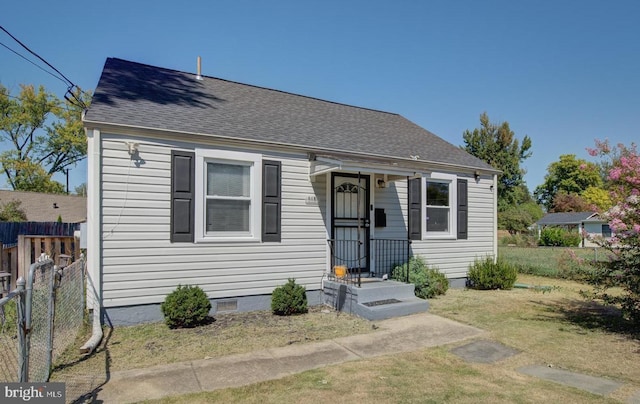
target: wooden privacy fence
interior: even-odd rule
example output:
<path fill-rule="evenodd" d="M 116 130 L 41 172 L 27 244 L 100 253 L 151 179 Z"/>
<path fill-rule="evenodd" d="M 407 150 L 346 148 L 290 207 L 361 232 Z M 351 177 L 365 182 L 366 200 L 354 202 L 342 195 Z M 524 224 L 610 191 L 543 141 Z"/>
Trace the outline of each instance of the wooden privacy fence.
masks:
<path fill-rule="evenodd" d="M 63 266 L 75 261 L 80 257 L 80 241 L 72 236 L 44 236 L 18 235 L 18 244 L 13 247 L 3 249 L 2 254 L 2 259 L 0 267 L 2 272 L 11 273 L 10 282 L 13 289 L 16 281 L 20 276 L 26 276 L 26 272 L 32 263 L 36 262 L 43 252 L 53 260 L 56 265 Z"/>

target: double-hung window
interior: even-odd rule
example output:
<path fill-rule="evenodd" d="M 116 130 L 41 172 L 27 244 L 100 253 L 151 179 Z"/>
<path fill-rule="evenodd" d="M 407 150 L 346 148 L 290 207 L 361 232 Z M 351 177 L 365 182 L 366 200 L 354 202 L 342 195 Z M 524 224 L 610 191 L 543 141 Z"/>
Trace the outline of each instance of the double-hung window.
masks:
<path fill-rule="evenodd" d="M 196 239 L 202 241 L 259 240 L 260 236 L 261 210 L 261 174 L 262 168 L 261 155 L 257 154 L 202 149 L 196 151 L 196 199 Z"/>
<path fill-rule="evenodd" d="M 441 237 L 445 238 L 456 237 L 456 203 L 457 199 L 456 190 L 456 175 L 433 173 L 424 178 L 423 194 L 424 208 L 423 237 L 428 238 Z"/>

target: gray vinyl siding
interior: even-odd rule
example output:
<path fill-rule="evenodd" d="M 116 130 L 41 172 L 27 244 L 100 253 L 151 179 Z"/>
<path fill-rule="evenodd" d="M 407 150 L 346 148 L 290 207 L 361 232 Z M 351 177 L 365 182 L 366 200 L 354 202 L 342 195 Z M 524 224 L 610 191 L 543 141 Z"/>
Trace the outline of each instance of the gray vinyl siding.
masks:
<path fill-rule="evenodd" d="M 397 239 L 406 240 L 408 237 L 408 233 L 406 217 L 407 217 L 407 202 L 408 198 L 407 191 L 406 180 L 402 180 L 387 183 L 386 188 L 374 188 L 374 194 L 375 208 L 384 209 L 386 216 L 386 227 L 374 226 L 374 238 L 383 239 Z"/>
<path fill-rule="evenodd" d="M 473 263 L 476 258 L 483 258 L 487 256 L 493 256 L 494 230 L 494 193 L 490 188 L 493 183 L 492 179 L 481 179 L 477 183 L 472 177 L 468 177 L 468 239 L 464 240 L 446 239 L 436 239 L 414 240 L 411 247 L 414 255 L 421 255 L 429 264 L 437 266 L 448 278 L 457 278 L 466 277 L 469 265 Z M 403 206 L 403 213 L 406 219 L 406 206 Z M 462 175 L 458 174 L 459 178 L 466 178 Z M 406 184 L 404 184 L 405 192 L 406 196 Z"/>
<path fill-rule="evenodd" d="M 203 288 L 210 298 L 222 298 L 270 294 L 274 288 L 293 278 L 309 290 L 318 290 L 329 261 L 327 238 L 327 180 L 331 174 L 309 177 L 310 165 L 307 154 L 232 148 L 214 144 L 203 145 L 138 137 L 102 134 L 101 210 L 102 222 L 102 271 L 104 306 L 109 307 L 159 303 L 179 284 L 197 285 Z M 267 242 L 170 243 L 170 161 L 172 149 L 193 150 L 198 146 L 262 154 L 262 159 L 277 160 L 282 163 L 282 242 Z M 423 256 L 429 264 L 435 265 L 450 278 L 464 277 L 474 259 L 493 254 L 494 232 L 494 194 L 490 189 L 491 179 L 481 179 L 479 183 L 468 176 L 469 215 L 467 240 L 440 239 L 414 240 L 411 245 L 412 254 Z M 388 181 L 386 188 L 377 188 L 372 178 L 372 205 L 386 211 L 387 227 L 372 227 L 372 238 L 407 240 L 407 180 Z M 133 161 L 127 151 L 127 140 L 138 143 L 140 161 Z"/>
<path fill-rule="evenodd" d="M 102 147 L 102 263 L 104 303 L 105 307 L 158 303 L 179 284 L 199 285 L 212 298 L 270 294 L 274 288 L 293 278 L 309 290 L 319 289 L 323 273 L 326 268 L 326 231 L 325 226 L 326 188 L 324 175 L 312 183 L 309 179 L 309 164 L 307 156 L 251 150 L 233 150 L 262 153 L 263 159 L 282 161 L 282 241 L 274 243 L 248 242 L 184 243 L 170 243 L 170 149 L 192 150 L 200 145 L 103 134 Z M 142 159 L 135 165 L 127 152 L 126 141 L 134 141 L 139 144 L 139 155 Z M 315 196 L 319 202 L 308 201 L 308 196 Z"/>

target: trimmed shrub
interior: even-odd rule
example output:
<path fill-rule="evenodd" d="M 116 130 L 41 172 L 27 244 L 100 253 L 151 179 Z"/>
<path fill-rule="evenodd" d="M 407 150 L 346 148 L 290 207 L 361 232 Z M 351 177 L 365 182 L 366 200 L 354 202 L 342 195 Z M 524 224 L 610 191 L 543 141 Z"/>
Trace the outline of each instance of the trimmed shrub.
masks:
<path fill-rule="evenodd" d="M 286 316 L 290 315 L 307 313 L 308 309 L 308 306 L 305 287 L 300 285 L 296 284 L 295 279 L 290 278 L 286 284 L 278 287 L 272 292 L 271 307 L 273 314 Z"/>
<path fill-rule="evenodd" d="M 445 294 L 449 287 L 449 282 L 445 275 L 439 271 L 436 267 L 431 267 L 427 265 L 422 257 L 418 256 L 414 256 L 409 260 L 409 265 L 405 264 L 397 266 L 392 270 L 392 278 L 405 283 L 407 279 L 407 267 L 409 267 L 409 283 L 415 284 L 415 296 L 423 299 L 432 298 L 436 296 Z"/>
<path fill-rule="evenodd" d="M 541 231 L 539 243 L 542 246 L 551 246 L 574 247 L 578 247 L 582 239 L 581 235 L 576 232 L 571 232 L 559 227 L 546 227 Z"/>
<path fill-rule="evenodd" d="M 165 323 L 171 328 L 188 328 L 195 327 L 204 323 L 207 319 L 212 306 L 204 291 L 199 286 L 179 285 L 176 290 L 169 294 L 161 305 L 161 309 L 165 319 Z"/>
<path fill-rule="evenodd" d="M 492 257 L 488 257 L 483 260 L 477 260 L 470 266 L 468 274 L 469 284 L 471 288 L 484 290 L 499 289 L 511 289 L 515 283 L 517 276 L 517 272 L 516 267 L 499 258 L 495 263 Z"/>

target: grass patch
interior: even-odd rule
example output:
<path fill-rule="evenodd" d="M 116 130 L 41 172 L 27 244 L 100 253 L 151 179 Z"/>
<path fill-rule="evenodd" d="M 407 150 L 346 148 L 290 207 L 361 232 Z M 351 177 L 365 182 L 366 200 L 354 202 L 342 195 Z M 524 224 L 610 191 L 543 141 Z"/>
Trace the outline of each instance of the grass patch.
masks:
<path fill-rule="evenodd" d="M 222 314 L 216 315 L 214 320 L 202 327 L 179 329 L 169 329 L 165 323 L 154 323 L 131 326 L 114 327 L 113 331 L 105 328 L 105 340 L 94 355 L 84 358 L 77 354 L 77 348 L 89 337 L 90 327 L 86 328 L 77 339 L 74 349 L 67 350 L 57 362 L 52 379 L 60 380 L 80 374 L 108 372 L 148 367 L 157 365 L 243 353 L 274 347 L 278 347 L 364 333 L 373 331 L 371 323 L 365 320 L 328 310 L 324 307 L 312 307 L 307 314 L 287 317 L 277 316 L 268 311 Z"/>
<path fill-rule="evenodd" d="M 625 401 L 640 388 L 640 335 L 614 310 L 583 301 L 578 292 L 587 286 L 568 280 L 519 275 L 517 282 L 541 286 L 554 286 L 549 293 L 528 289 L 489 291 L 453 289 L 445 295 L 430 301 L 431 312 L 487 330 L 483 337 L 517 349 L 520 354 L 493 364 L 475 364 L 466 362 L 450 352 L 453 347 L 464 343 L 345 363 L 244 387 L 166 398 L 156 402 L 171 403 L 218 403 L 236 402 L 259 403 L 306 402 L 313 403 L 336 402 L 414 402 L 429 403 L 449 402 L 472 403 L 482 401 L 502 403 L 555 402 L 603 403 Z M 201 330 L 168 330 L 162 324 L 117 328 L 97 355 L 108 353 L 109 370 L 163 363 L 178 357 L 183 360 L 245 352 L 251 350 L 371 331 L 371 323 L 341 314 L 320 312 L 320 308 L 312 308 L 309 314 L 291 317 L 272 316 L 267 312 L 230 314 L 216 317 L 216 321 Z M 515 369 L 530 364 L 547 365 L 591 375 L 607 377 L 621 382 L 625 385 L 607 398 L 521 374 Z M 216 339 L 215 346 L 208 345 L 211 338 Z M 101 370 L 86 368 L 85 372 Z"/>
<path fill-rule="evenodd" d="M 608 259 L 609 253 L 605 250 L 601 248 L 580 248 L 558 247 L 539 247 L 533 248 L 506 246 L 500 246 L 498 250 L 498 256 L 516 267 L 519 273 L 548 277 L 571 279 L 576 276 L 576 271 L 581 267 L 586 267 L 589 263 L 595 260 L 600 261 L 604 261 Z"/>
<path fill-rule="evenodd" d="M 171 403 L 187 402 L 198 403 L 216 403 L 237 402 L 260 403 L 303 402 L 317 403 L 330 402 L 409 402 L 432 403 L 448 402 L 465 403 L 487 402 L 506 403 L 555 402 L 606 403 L 625 401 L 640 388 L 640 368 L 636 365 L 640 354 L 639 332 L 623 322 L 618 313 L 594 304 L 585 305 L 578 293 L 585 286 L 572 281 L 519 275 L 518 282 L 534 285 L 554 285 L 552 292 L 544 293 L 530 289 L 515 289 L 508 291 L 451 290 L 445 295 L 431 301 L 431 312 L 488 330 L 488 335 L 482 336 L 520 350 L 520 354 L 493 364 L 470 364 L 451 353 L 452 346 L 437 347 L 404 354 L 357 361 L 306 372 L 279 380 L 260 383 L 244 387 L 167 398 L 152 402 Z M 607 398 L 521 374 L 515 369 L 530 364 L 546 364 L 559 368 L 617 380 L 626 384 Z M 614 329 L 605 325 L 612 322 L 619 324 Z"/>

